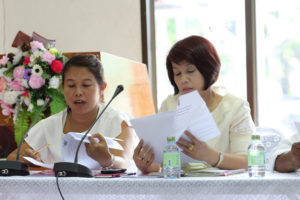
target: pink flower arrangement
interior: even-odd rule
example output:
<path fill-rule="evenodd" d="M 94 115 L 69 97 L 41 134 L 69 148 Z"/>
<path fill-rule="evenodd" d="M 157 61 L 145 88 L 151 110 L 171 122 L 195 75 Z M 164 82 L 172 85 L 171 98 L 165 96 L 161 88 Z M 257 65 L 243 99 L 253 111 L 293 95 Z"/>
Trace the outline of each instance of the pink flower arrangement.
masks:
<path fill-rule="evenodd" d="M 65 58 L 57 49 L 44 46 L 40 41 L 32 41 L 19 47 L 16 54 L 11 53 L 2 57 L 0 60 L 0 103 L 2 110 L 2 114 L 6 116 L 12 116 L 16 124 L 21 113 L 28 113 L 25 115 L 32 119 L 40 108 L 42 106 L 40 102 L 43 102 L 47 95 L 50 95 L 59 98 L 61 102 L 64 102 L 62 91 L 60 87 L 61 76 L 60 73 L 62 71 Z M 56 80 L 56 85 L 53 84 L 53 80 Z"/>
<path fill-rule="evenodd" d="M 0 102 L 2 113 L 9 118 L 13 118 L 15 139 L 18 144 L 29 125 L 40 111 L 43 105 L 45 98 L 49 95 L 53 98 L 46 113 L 51 115 L 61 111 L 66 105 L 61 84 L 61 73 L 66 59 L 61 52 L 54 48 L 54 44 L 53 40 L 48 40 L 35 33 L 31 37 L 19 31 L 12 45 L 18 49 L 16 53 L 10 53 L 0 58 Z M 39 120 L 45 117 L 44 111 L 38 120 Z"/>

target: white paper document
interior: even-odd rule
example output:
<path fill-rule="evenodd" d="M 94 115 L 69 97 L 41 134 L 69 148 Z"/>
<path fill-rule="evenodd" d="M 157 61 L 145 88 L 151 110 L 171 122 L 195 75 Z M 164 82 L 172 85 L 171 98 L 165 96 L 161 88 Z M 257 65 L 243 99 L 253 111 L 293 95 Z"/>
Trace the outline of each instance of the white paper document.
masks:
<path fill-rule="evenodd" d="M 122 146 L 116 141 L 121 139 L 109 137 L 102 136 L 105 138 L 108 148 L 120 150 L 124 150 Z M 69 141 L 76 140 L 76 141 L 80 141 L 84 135 L 84 133 L 70 132 L 66 134 L 65 134 L 63 138 L 64 140 L 65 138 Z M 87 134 L 87 135 L 83 141 L 83 143 L 90 143 L 89 139 L 87 138 L 91 137 L 91 134 Z M 93 138 L 98 142 L 99 142 L 98 139 L 99 138 Z M 71 144 L 73 145 L 72 142 Z"/>
<path fill-rule="evenodd" d="M 69 132 L 63 136 L 62 147 L 62 157 L 64 161 L 69 162 L 74 162 L 76 151 L 80 141 L 84 135 L 83 133 Z M 87 139 L 92 135 L 88 134 L 86 138 L 83 141 L 83 143 L 80 148 L 78 154 L 78 163 L 79 163 L 86 166 L 91 169 L 99 169 L 100 167 L 99 163 L 93 159 L 88 156 L 86 152 L 86 148 L 84 144 L 85 143 L 89 143 L 91 142 Z M 116 141 L 112 138 L 108 137 L 104 137 L 107 143 L 109 149 L 110 148 L 116 149 L 120 150 L 123 150 L 122 146 Z M 94 139 L 97 140 L 97 138 Z"/>
<path fill-rule="evenodd" d="M 172 111 L 159 113 L 154 115 L 144 117 L 132 119 L 130 120 L 134 128 L 140 139 L 142 139 L 153 148 L 155 156 L 154 162 L 161 163 L 163 158 L 163 150 L 167 143 L 167 137 L 171 136 L 175 136 L 176 140 L 182 137 L 189 140 L 184 133 L 185 130 L 187 130 L 193 134 L 198 140 L 205 141 L 209 140 L 216 137 L 220 134 L 219 130 L 205 103 L 197 91 L 194 91 L 179 97 L 179 102 L 176 111 Z M 181 153 L 181 163 L 194 162 L 200 162 L 189 157 Z"/>
<path fill-rule="evenodd" d="M 203 169 L 189 172 L 185 172 L 184 171 L 183 176 L 192 177 L 210 176 L 226 176 L 230 175 L 243 173 L 247 171 L 244 169 L 228 170 L 224 170 L 216 168 L 209 168 L 207 169 Z"/>
<path fill-rule="evenodd" d="M 47 168 L 52 169 L 53 169 L 54 164 L 49 164 L 43 163 L 38 161 L 33 158 L 29 157 L 22 157 L 33 164 L 38 166 Z"/>
<path fill-rule="evenodd" d="M 63 136 L 61 147 L 62 155 L 62 160 L 65 162 L 74 162 L 76 151 L 78 146 L 81 139 L 84 135 L 84 133 L 69 132 Z M 78 163 L 84 165 L 89 168 L 92 169 L 99 169 L 100 167 L 99 163 L 93 159 L 88 156 L 86 152 L 86 148 L 84 143 L 89 143 L 91 142 L 87 139 L 92 135 L 88 134 L 86 138 L 83 141 L 79 150 L 78 155 Z M 113 149 L 124 150 L 123 147 L 115 140 L 120 140 L 116 138 L 106 137 L 104 137 L 109 148 Z M 34 164 L 38 166 L 49 168 L 53 169 L 53 164 L 47 164 L 39 162 L 32 158 L 28 157 L 24 158 Z M 98 140 L 99 139 L 95 138 L 94 139 L 98 141 Z"/>

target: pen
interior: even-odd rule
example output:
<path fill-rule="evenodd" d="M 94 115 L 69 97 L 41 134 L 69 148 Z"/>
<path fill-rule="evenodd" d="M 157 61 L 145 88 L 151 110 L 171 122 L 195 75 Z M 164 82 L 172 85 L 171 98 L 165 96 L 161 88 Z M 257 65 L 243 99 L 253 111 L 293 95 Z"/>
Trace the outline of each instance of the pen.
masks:
<path fill-rule="evenodd" d="M 137 177 L 136 174 L 137 173 L 126 173 L 128 174 L 124 173 L 126 174 L 121 174 L 120 178 L 121 177 L 125 177 L 123 178 L 128 177 Z"/>
<path fill-rule="evenodd" d="M 35 154 L 41 151 L 50 145 L 50 143 L 48 143 L 44 145 L 40 147 L 40 148 L 36 150 L 34 154 Z"/>
<path fill-rule="evenodd" d="M 114 138 L 110 138 L 113 140 L 120 141 L 125 141 L 122 139 Z"/>
<path fill-rule="evenodd" d="M 232 170 L 229 171 L 223 173 L 225 174 L 223 175 L 227 176 L 231 174 L 232 174 Z"/>

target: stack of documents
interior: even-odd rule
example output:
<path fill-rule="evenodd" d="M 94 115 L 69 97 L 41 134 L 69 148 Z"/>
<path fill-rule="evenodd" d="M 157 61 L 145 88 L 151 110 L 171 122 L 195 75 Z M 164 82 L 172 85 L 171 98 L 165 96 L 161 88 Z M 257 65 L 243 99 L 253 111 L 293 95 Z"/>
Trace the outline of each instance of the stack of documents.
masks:
<path fill-rule="evenodd" d="M 154 115 L 144 117 L 132 119 L 131 122 L 139 138 L 144 140 L 145 144 L 149 144 L 153 148 L 155 156 L 154 163 L 162 163 L 163 153 L 164 148 L 167 143 L 167 137 L 174 136 L 177 140 L 181 137 L 187 140 L 189 140 L 184 133 L 185 130 L 187 130 L 193 134 L 198 140 L 203 141 L 207 141 L 214 138 L 220 134 L 219 130 L 204 101 L 201 97 L 197 91 L 194 91 L 179 97 L 179 102 L 176 111 L 172 111 L 159 113 Z M 193 162 L 193 163 L 202 161 L 195 160 L 181 153 L 181 163 Z"/>
<path fill-rule="evenodd" d="M 187 177 L 194 177 L 211 176 L 226 176 L 235 174 L 244 173 L 245 171 L 245 169 L 229 170 L 223 170 L 216 168 L 210 168 L 206 169 L 203 169 L 190 172 L 182 172 L 182 176 Z"/>
<path fill-rule="evenodd" d="M 182 164 L 182 166 L 181 167 L 184 172 L 190 172 L 199 170 L 211 168 L 211 166 L 205 162 L 201 162 L 203 163 L 186 163 Z"/>

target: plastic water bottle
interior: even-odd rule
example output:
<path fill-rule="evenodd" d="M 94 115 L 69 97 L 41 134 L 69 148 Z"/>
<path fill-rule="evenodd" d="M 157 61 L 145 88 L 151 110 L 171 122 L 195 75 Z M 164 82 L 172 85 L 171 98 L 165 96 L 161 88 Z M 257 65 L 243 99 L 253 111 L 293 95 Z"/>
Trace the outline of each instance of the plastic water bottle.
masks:
<path fill-rule="evenodd" d="M 175 137 L 169 137 L 168 136 L 167 141 L 168 142 L 164 150 L 163 155 L 163 172 L 164 178 L 180 178 L 181 172 L 181 164 L 180 153 L 179 149 L 175 143 Z"/>
<path fill-rule="evenodd" d="M 265 175 L 265 155 L 264 146 L 260 139 L 260 136 L 258 135 L 252 135 L 252 140 L 248 148 L 248 169 L 249 177 L 264 177 Z"/>

